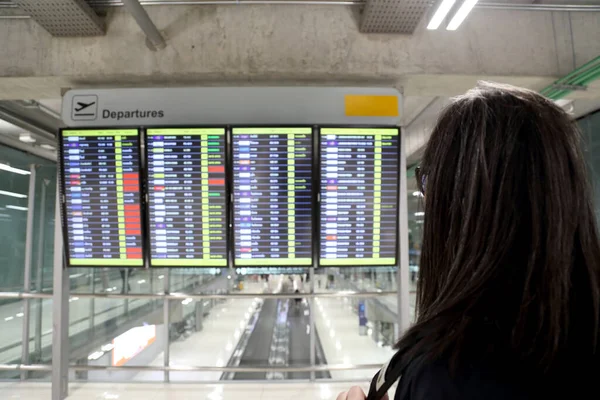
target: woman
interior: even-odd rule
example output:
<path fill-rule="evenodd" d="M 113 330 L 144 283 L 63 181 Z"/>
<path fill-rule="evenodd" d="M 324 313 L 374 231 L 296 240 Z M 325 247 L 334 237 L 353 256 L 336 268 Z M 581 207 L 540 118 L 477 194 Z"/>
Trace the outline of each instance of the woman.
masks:
<path fill-rule="evenodd" d="M 403 369 L 396 393 L 396 400 L 445 399 L 497 399 L 600 398 L 600 372 L 598 367 L 600 304 L 600 249 L 591 193 L 577 129 L 566 113 L 549 100 L 531 91 L 503 85 L 483 84 L 454 101 L 441 115 L 428 143 L 417 178 L 424 197 L 425 219 L 417 298 L 418 320 L 398 343 L 397 370 Z M 359 388 L 339 395 L 338 400 L 361 400 L 366 396 Z"/>

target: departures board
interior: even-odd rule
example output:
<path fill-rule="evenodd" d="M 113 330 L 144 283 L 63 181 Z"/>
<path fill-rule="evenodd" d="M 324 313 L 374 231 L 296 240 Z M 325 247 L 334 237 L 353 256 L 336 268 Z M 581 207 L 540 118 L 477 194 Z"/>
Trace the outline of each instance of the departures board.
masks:
<path fill-rule="evenodd" d="M 322 128 L 320 134 L 320 150 L 321 154 L 320 181 L 321 204 L 320 209 L 320 266 L 394 265 L 396 261 L 399 149 L 399 131 L 395 128 Z"/>
<path fill-rule="evenodd" d="M 140 137 L 137 129 L 115 129 L 111 130 L 61 130 L 60 159 L 62 168 L 63 216 L 67 244 L 65 248 L 70 266 L 109 266 L 140 267 L 144 266 L 143 251 L 143 239 L 140 182 Z"/>
<path fill-rule="evenodd" d="M 61 200 L 66 255 L 69 266 L 127 267 L 286 268 L 303 268 L 311 266 L 393 266 L 397 264 L 398 234 L 398 197 L 400 154 L 400 133 L 398 128 L 304 127 L 156 127 L 144 129 L 65 129 L 60 131 Z"/>
<path fill-rule="evenodd" d="M 227 265 L 226 175 L 225 128 L 165 128 L 163 129 L 148 129 L 146 137 L 148 168 L 148 196 L 150 251 L 150 266 L 155 267 L 223 267 Z"/>
<path fill-rule="evenodd" d="M 293 266 L 311 265 L 312 261 L 312 128 L 272 128 L 233 128 L 232 132 L 234 216 L 234 233 L 235 251 L 234 258 L 236 266 Z"/>

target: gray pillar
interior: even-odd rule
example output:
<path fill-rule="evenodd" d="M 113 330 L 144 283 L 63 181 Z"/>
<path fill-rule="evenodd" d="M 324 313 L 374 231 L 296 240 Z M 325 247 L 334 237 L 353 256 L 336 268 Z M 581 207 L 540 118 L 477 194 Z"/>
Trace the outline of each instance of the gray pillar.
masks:
<path fill-rule="evenodd" d="M 164 361 L 164 366 L 168 367 L 170 363 L 170 301 L 165 297 L 163 304 L 163 319 L 165 336 Z M 169 269 L 165 271 L 164 286 L 164 294 L 166 295 L 170 294 L 170 280 L 171 270 Z M 164 380 L 167 384 L 170 380 L 170 376 L 169 371 L 164 371 Z"/>
<path fill-rule="evenodd" d="M 407 177 L 406 158 L 405 135 L 402 131 L 400 137 L 400 167 L 399 174 L 400 178 L 399 191 L 398 229 L 399 233 L 399 240 L 398 269 L 397 273 L 398 293 L 397 305 L 398 309 L 398 322 L 401 335 L 410 327 L 410 306 L 409 302 L 410 282 L 408 244 L 408 225 L 407 194 Z"/>
<path fill-rule="evenodd" d="M 64 400 L 68 394 L 68 355 L 70 350 L 68 341 L 69 303 L 69 278 L 64 259 L 62 228 L 60 208 L 61 206 L 60 186 L 57 182 L 55 213 L 53 284 L 53 321 L 52 356 L 52 400 Z"/>

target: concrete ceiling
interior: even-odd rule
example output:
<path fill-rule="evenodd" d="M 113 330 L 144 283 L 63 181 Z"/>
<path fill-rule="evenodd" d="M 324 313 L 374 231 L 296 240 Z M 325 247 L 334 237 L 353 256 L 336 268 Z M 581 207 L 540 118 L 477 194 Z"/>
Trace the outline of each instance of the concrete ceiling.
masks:
<path fill-rule="evenodd" d="M 151 52 L 144 44 L 144 34 L 131 16 L 121 7 L 104 7 L 113 0 L 87 0 L 96 11 L 106 16 L 107 32 L 106 37 L 61 39 L 52 37 L 30 20 L 0 20 L 0 44 L 5 50 L 5 57 L 0 58 L 0 99 L 36 99 L 43 109 L 33 110 L 40 121 L 48 123 L 48 112 L 60 112 L 60 92 L 66 88 L 139 86 L 266 85 L 278 84 L 392 86 L 403 90 L 405 96 L 402 123 L 408 135 L 407 147 L 410 161 L 417 160 L 439 111 L 451 97 L 464 92 L 481 80 L 497 81 L 539 90 L 600 53 L 600 13 L 534 12 L 476 9 L 456 32 L 425 30 L 427 16 L 421 19 L 413 35 L 370 35 L 359 32 L 358 6 L 277 6 L 158 6 L 146 7 L 150 16 L 167 39 L 167 47 L 159 52 Z M 579 116 L 600 108 L 600 80 L 586 90 L 570 93 L 574 115 Z M 557 0 L 513 0 L 504 4 L 559 4 Z M 10 135 L 24 127 L 0 125 L 0 133 Z M 18 11 L 5 0 L 0 0 L 0 13 Z M 568 3 L 575 5 L 599 4 L 600 0 L 573 0 Z M 55 117 L 48 129 L 53 132 L 61 123 Z M 493 0 L 481 0 L 483 6 Z"/>

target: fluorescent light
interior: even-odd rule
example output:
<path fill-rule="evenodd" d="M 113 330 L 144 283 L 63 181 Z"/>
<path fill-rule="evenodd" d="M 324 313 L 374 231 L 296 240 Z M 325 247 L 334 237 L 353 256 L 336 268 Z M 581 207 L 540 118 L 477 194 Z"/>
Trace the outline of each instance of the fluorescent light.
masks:
<path fill-rule="evenodd" d="M 27 195 L 23 194 L 16 193 L 2 190 L 0 190 L 0 195 L 3 195 L 18 198 L 27 198 Z M 9 208 L 8 205 L 7 208 Z"/>
<path fill-rule="evenodd" d="M 26 143 L 35 143 L 36 141 L 36 140 L 31 134 L 27 133 L 24 133 L 19 135 L 19 140 Z"/>
<path fill-rule="evenodd" d="M 24 207 L 12 205 L 7 205 L 6 208 L 11 209 L 22 211 L 26 211 L 29 209 L 26 207 Z"/>
<path fill-rule="evenodd" d="M 21 313 L 17 313 L 16 316 L 20 318 L 22 318 L 24 315 L 24 313 L 20 312 Z"/>
<path fill-rule="evenodd" d="M 88 360 L 93 361 L 93 360 L 97 360 L 103 356 L 104 354 L 104 352 L 100 351 L 96 351 L 88 356 Z"/>
<path fill-rule="evenodd" d="M 476 4 L 477 4 L 478 0 L 465 0 L 459 9 L 449 23 L 446 29 L 452 31 L 457 29 L 471 11 Z"/>
<path fill-rule="evenodd" d="M 41 144 L 41 146 L 40 147 L 45 149 L 48 150 L 55 150 L 55 147 L 53 145 L 47 144 Z"/>
<path fill-rule="evenodd" d="M 0 170 L 5 170 L 3 171 L 11 172 L 22 175 L 30 175 L 31 173 L 30 171 L 13 167 L 10 166 L 10 165 L 2 163 L 0 163 Z"/>
<path fill-rule="evenodd" d="M 9 321 L 13 320 L 15 318 L 11 316 L 10 317 L 6 317 L 4 320 L 8 322 Z"/>
<path fill-rule="evenodd" d="M 415 212 L 414 215 L 417 216 L 424 216 L 425 214 L 425 212 Z"/>
<path fill-rule="evenodd" d="M 434 14 L 429 23 L 427 27 L 428 30 L 433 30 L 438 29 L 441 24 L 457 0 L 442 0 L 440 5 Z"/>
<path fill-rule="evenodd" d="M 102 346 L 101 347 L 101 351 L 105 352 L 109 352 L 109 351 L 113 350 L 114 346 L 114 345 L 110 343 Z"/>

